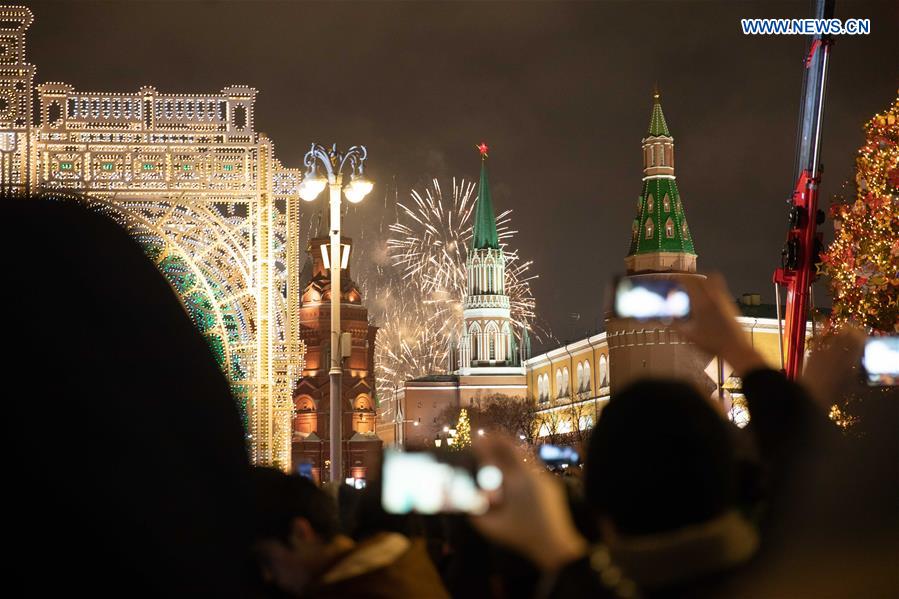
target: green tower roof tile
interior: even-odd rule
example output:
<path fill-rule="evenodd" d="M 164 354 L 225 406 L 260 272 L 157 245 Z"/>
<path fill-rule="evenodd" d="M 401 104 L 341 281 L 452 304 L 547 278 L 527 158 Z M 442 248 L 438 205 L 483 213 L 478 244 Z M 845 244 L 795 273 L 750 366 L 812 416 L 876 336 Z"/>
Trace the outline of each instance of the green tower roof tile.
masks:
<path fill-rule="evenodd" d="M 654 101 L 650 123 L 647 135 L 648 137 L 655 136 L 671 136 L 664 116 L 660 102 L 660 95 L 658 91 L 655 91 L 653 95 Z"/>
<path fill-rule="evenodd" d="M 486 165 L 486 155 L 482 153 L 482 161 L 478 199 L 474 217 L 472 241 L 472 249 L 499 249 L 499 244 L 496 222 L 488 180 Z"/>
<path fill-rule="evenodd" d="M 654 252 L 679 252 L 695 254 L 695 249 L 675 180 L 671 178 L 654 178 L 644 181 L 636 218 L 633 223 L 634 228 L 628 255 L 642 254 Z"/>

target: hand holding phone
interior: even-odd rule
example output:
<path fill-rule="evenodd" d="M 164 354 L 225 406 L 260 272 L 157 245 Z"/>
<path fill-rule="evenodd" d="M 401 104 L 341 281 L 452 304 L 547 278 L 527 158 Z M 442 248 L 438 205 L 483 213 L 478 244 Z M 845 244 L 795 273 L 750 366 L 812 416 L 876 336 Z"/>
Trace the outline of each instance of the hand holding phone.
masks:
<path fill-rule="evenodd" d="M 500 488 L 502 481 L 502 473 L 496 466 L 488 465 L 476 468 L 473 475 L 472 468 L 440 461 L 435 454 L 428 452 L 402 452 L 395 450 L 386 450 L 384 456 L 382 496 L 382 505 L 387 513 L 404 514 L 412 512 L 423 514 L 454 513 L 483 514 L 490 505 L 486 494 Z"/>

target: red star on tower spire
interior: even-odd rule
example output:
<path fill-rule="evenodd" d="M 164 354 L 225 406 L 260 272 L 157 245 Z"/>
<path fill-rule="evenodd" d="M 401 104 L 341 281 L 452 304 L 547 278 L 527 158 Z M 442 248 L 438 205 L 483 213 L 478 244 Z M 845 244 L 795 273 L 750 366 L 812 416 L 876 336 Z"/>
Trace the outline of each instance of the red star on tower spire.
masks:
<path fill-rule="evenodd" d="M 488 147 L 486 143 L 482 141 L 479 145 L 476 146 L 478 150 L 479 150 L 482 157 L 482 159 L 487 157 L 488 155 Z"/>

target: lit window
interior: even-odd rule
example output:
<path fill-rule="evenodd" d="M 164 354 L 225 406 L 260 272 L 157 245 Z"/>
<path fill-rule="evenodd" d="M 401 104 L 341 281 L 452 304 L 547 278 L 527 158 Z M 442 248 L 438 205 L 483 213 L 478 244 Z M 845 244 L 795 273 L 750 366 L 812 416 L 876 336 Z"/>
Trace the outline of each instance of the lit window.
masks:
<path fill-rule="evenodd" d="M 654 200 L 652 194 L 650 194 L 647 199 L 647 211 L 652 212 L 654 207 Z"/>
<path fill-rule="evenodd" d="M 675 233 L 675 227 L 673 222 L 671 218 L 669 217 L 666 223 L 665 228 L 667 238 L 673 238 Z"/>
<path fill-rule="evenodd" d="M 663 206 L 664 210 L 666 213 L 671 211 L 670 200 L 669 195 L 666 193 L 663 199 Z"/>
<path fill-rule="evenodd" d="M 608 386 L 608 376 L 607 359 L 605 354 L 601 354 L 599 361 L 599 371 L 600 387 L 604 387 Z"/>
<path fill-rule="evenodd" d="M 687 226 L 686 221 L 683 221 L 682 224 L 682 234 L 686 239 L 687 235 Z"/>
<path fill-rule="evenodd" d="M 653 239 L 653 223 L 651 218 L 648 218 L 645 224 L 645 239 Z"/>

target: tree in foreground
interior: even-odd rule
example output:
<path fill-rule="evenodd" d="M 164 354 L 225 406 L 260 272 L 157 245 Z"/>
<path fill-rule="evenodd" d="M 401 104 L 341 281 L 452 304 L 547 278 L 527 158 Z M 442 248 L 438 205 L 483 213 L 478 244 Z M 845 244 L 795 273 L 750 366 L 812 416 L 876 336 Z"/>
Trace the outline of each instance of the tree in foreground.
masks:
<path fill-rule="evenodd" d="M 874 116 L 865 126 L 866 142 L 860 149 L 856 164 L 856 193 L 853 199 L 836 201 L 830 208 L 836 231 L 835 239 L 821 256 L 823 272 L 829 277 L 833 299 L 832 328 L 838 328 L 850 322 L 879 334 L 899 332 L 899 96 L 886 112 Z"/>
<path fill-rule="evenodd" d="M 833 306 L 826 332 L 833 332 L 848 324 L 859 326 L 873 336 L 899 332 L 899 95 L 885 112 L 876 115 L 863 126 L 866 138 L 856 161 L 855 196 L 849 199 L 837 198 L 830 208 L 835 230 L 835 239 L 821 256 L 821 271 L 829 277 Z M 831 409 L 831 418 L 845 430 L 864 435 L 867 419 L 872 418 L 889 388 L 877 388 L 849 393 Z"/>

